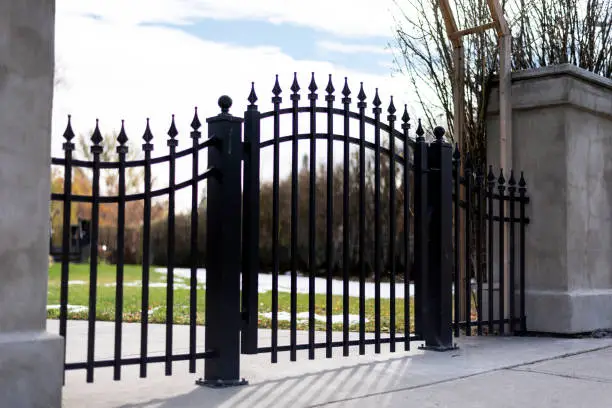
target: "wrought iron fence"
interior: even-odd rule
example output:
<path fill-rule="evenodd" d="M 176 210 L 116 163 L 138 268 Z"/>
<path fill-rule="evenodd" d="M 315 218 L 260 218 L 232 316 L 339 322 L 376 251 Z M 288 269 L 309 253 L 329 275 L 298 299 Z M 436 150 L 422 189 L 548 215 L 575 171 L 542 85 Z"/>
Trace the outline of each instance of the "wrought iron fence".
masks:
<path fill-rule="evenodd" d="M 328 359 L 336 347 L 347 357 L 354 346 L 361 355 L 371 343 L 378 354 L 382 344 L 388 344 L 392 353 L 401 345 L 408 351 L 413 340 L 423 340 L 425 349 L 442 350 L 453 349 L 453 328 L 457 336 L 461 327 L 477 326 L 477 334 L 483 334 L 483 325 L 514 331 L 518 322 L 525 329 L 524 290 L 525 271 L 524 256 L 527 195 L 523 176 L 517 185 L 513 173 L 507 184 L 501 175 L 497 183 L 491 172 L 487 177 L 468 160 L 461 176 L 459 158 L 444 138 L 444 128 L 433 129 L 434 140 L 427 144 L 420 120 L 412 141 L 410 119 L 405 105 L 401 120 L 401 131 L 396 129 L 397 110 L 391 97 L 384 122 L 378 89 L 372 101 L 372 116 L 366 115 L 367 99 L 362 83 L 357 98 L 357 111 L 351 111 L 351 92 L 345 77 L 340 108 L 334 107 L 335 91 L 331 76 L 325 89 L 325 106 L 317 106 L 318 90 L 313 74 L 308 90 L 308 106 L 299 106 L 300 88 L 296 76 L 291 86 L 291 108 L 281 108 L 282 92 L 277 76 L 272 92 L 272 111 L 259 112 L 253 83 L 248 99 L 249 104 L 243 118 L 228 114 L 233 101 L 225 95 L 219 99 L 221 114 L 207 119 L 208 139 L 202 142 L 197 109 L 191 124 L 192 147 L 177 153 L 178 133 L 173 117 L 168 134 L 168 155 L 152 159 L 153 135 L 148 123 L 143 138 L 144 160 L 126 160 L 128 138 L 123 123 L 118 137 L 118 162 L 101 162 L 103 139 L 97 122 L 92 135 L 91 162 L 73 159 L 74 135 L 69 118 L 64 137 L 64 158 L 52 158 L 52 165 L 64 167 L 64 192 L 52 194 L 50 199 L 63 202 L 63 216 L 59 331 L 67 338 L 71 203 L 80 202 L 91 203 L 89 307 L 86 361 L 66 364 L 66 369 L 86 369 L 88 383 L 93 381 L 95 367 L 113 367 L 115 380 L 120 380 L 122 365 L 139 364 L 141 377 L 146 377 L 148 363 L 164 362 L 166 375 L 171 375 L 174 361 L 188 360 L 190 372 L 194 372 L 197 359 L 206 359 L 203 384 L 234 385 L 246 383 L 239 377 L 240 354 L 270 353 L 272 362 L 277 362 L 279 352 L 288 351 L 290 360 L 296 361 L 298 350 L 307 350 L 309 359 L 315 358 L 315 349 L 324 349 Z M 113 203 L 118 207 L 117 236 L 114 356 L 113 360 L 95 360 L 95 340 L 100 204 Z M 140 357 L 122 358 L 125 214 L 125 203 L 140 200 L 144 203 L 142 234 L 142 283 Z M 164 356 L 149 356 L 148 345 L 151 227 L 151 199 L 164 196 L 168 198 L 167 237 L 166 347 Z M 175 192 L 191 186 L 189 353 L 173 354 L 173 322 L 175 250 Z M 291 145 L 289 345 L 279 344 L 280 204 L 280 145 L 287 142 Z M 301 140 L 309 143 L 307 250 L 308 307 L 307 342 L 298 342 L 298 209 L 299 205 L 298 144 Z M 259 344 L 259 280 L 261 269 L 261 213 L 271 212 L 272 283 L 271 292 L 271 346 Z M 205 352 L 196 353 L 197 268 L 200 264 L 199 241 L 198 183 L 207 181 L 206 226 L 206 273 Z M 325 208 L 324 268 L 325 294 L 324 342 L 316 339 L 317 207 Z M 372 337 L 366 336 L 366 299 L 367 263 L 366 216 L 369 199 L 373 200 L 373 250 L 374 320 Z M 493 320 L 493 290 L 488 290 L 488 318 L 483 311 L 483 282 L 491 285 L 494 279 L 494 223 L 509 226 L 508 240 L 505 227 L 498 230 L 499 248 L 509 243 L 509 267 L 505 270 L 505 250 L 499 251 L 499 316 Z M 333 267 L 340 261 L 342 292 L 342 340 L 333 340 Z M 269 209 L 261 206 L 261 150 L 272 148 L 272 201 Z M 461 288 L 460 259 L 463 252 L 467 271 L 475 270 L 477 319 L 461 318 L 461 290 L 465 295 L 465 310 L 472 311 L 470 274 Z M 72 173 L 76 167 L 92 169 L 92 195 L 72 194 Z M 327 160 L 324 203 L 317 195 L 317 141 L 326 142 Z M 351 301 L 349 267 L 352 263 L 358 266 L 358 323 L 354 333 L 349 317 Z M 100 172 L 103 168 L 119 171 L 118 195 L 100 195 Z M 125 173 L 128 168 L 144 169 L 144 193 L 127 194 Z M 153 165 L 168 164 L 169 187 L 153 190 L 151 181 Z M 389 269 L 389 328 L 383 328 L 381 287 L 385 270 Z M 176 160 L 186 156 L 192 159 L 192 179 L 176 184 Z M 374 155 L 372 199 L 366 195 L 366 152 Z M 342 146 L 342 183 L 334 183 L 334 145 Z M 398 328 L 396 283 L 403 284 L 403 329 Z M 340 205 L 341 243 L 336 245 L 334 207 Z M 272 138 L 262 141 L 262 122 L 272 120 Z M 505 278 L 509 277 L 510 317 L 505 319 Z M 199 154 L 206 149 L 209 169 L 199 173 Z M 308 115 L 309 132 L 299 132 L 299 113 Z M 281 116 L 290 118 L 291 134 L 281 135 Z M 358 167 L 350 170 L 350 146 L 357 147 Z M 317 114 L 326 117 L 326 132 L 317 129 Z M 357 195 L 348 194 L 351 177 L 357 176 Z M 358 243 L 354 261 L 348 246 L 356 235 Z M 516 320 L 515 283 L 519 286 L 519 312 Z M 342 133 L 334 132 L 334 119 L 341 119 Z M 468 226 L 463 233 L 457 220 L 464 216 Z M 335 190 L 342 189 L 341 202 L 334 203 Z M 383 197 L 383 180 L 388 180 L 388 197 Z M 380 173 L 384 161 L 389 161 L 388 174 Z M 350 135 L 352 123 L 357 124 L 358 136 Z M 373 141 L 366 140 L 366 130 L 373 131 Z M 519 257 L 518 276 L 516 270 L 517 240 Z M 463 186 L 466 192 L 464 200 L 458 194 Z M 388 211 L 387 226 L 381 214 Z M 382 144 L 383 135 L 389 139 L 386 147 Z M 357 212 L 349 211 L 356 200 Z"/>
<path fill-rule="evenodd" d="M 525 241 L 526 229 L 530 221 L 526 214 L 529 200 L 526 181 L 522 171 L 517 183 L 514 171 L 510 170 L 509 179 L 505 179 L 502 168 L 496 177 L 490 164 L 487 172 L 484 166 L 475 164 L 468 153 L 462 162 L 460 151 L 456 147 L 453 157 L 454 187 L 453 197 L 454 211 L 454 334 L 458 337 L 462 328 L 469 337 L 476 326 L 476 335 L 482 335 L 485 329 L 491 334 L 496 332 L 500 334 L 526 332 L 525 291 Z"/>
<path fill-rule="evenodd" d="M 64 136 L 64 158 L 52 158 L 52 165 L 62 166 L 64 175 L 63 192 L 51 194 L 51 200 L 63 203 L 59 329 L 60 335 L 67 339 L 68 301 L 71 252 L 70 232 L 71 204 L 76 202 L 91 203 L 90 245 L 89 262 L 90 267 L 89 288 L 87 355 L 86 361 L 65 363 L 66 370 L 85 369 L 88 383 L 94 380 L 94 368 L 113 366 L 115 380 L 121 379 L 121 366 L 140 364 L 140 377 L 147 377 L 147 363 L 164 362 L 166 375 L 171 374 L 173 361 L 189 360 L 189 372 L 195 372 L 196 359 L 210 357 L 211 353 L 196 353 L 196 309 L 197 291 L 196 274 L 198 239 L 198 184 L 213 177 L 217 170 L 213 167 L 199 175 L 198 158 L 201 151 L 208 150 L 217 143 L 214 137 L 201 142 L 200 122 L 196 110 L 191 126 L 192 147 L 178 152 L 177 130 L 173 115 L 168 134 L 168 155 L 151 158 L 153 136 L 148 121 L 143 137 L 144 160 L 126 161 L 128 139 L 123 122 L 117 138 L 118 162 L 104 162 L 100 160 L 103 138 L 97 121 L 91 139 L 92 161 L 77 160 L 73 158 L 74 145 L 73 140 L 75 136 L 69 116 Z M 122 333 L 123 311 L 125 214 L 126 202 L 142 200 L 144 204 L 142 246 L 143 250 L 140 358 L 122 358 Z M 117 204 L 117 234 L 114 360 L 95 360 L 95 340 L 97 293 L 97 279 L 99 259 L 99 214 L 100 204 Z M 178 190 L 190 187 L 192 191 L 191 220 L 191 251 L 192 257 L 189 316 L 189 354 L 173 354 L 173 309 L 175 213 L 175 195 Z M 167 197 L 168 203 L 167 226 L 167 269 L 168 273 L 167 286 L 166 347 L 164 356 L 150 356 L 148 350 L 149 298 L 151 230 L 151 200 L 157 197 Z M 72 175 L 75 168 L 92 169 L 92 195 L 72 194 Z M 118 171 L 118 195 L 100 195 L 100 173 L 101 169 L 112 169 Z M 144 172 L 144 193 L 126 194 L 126 172 L 127 168 L 142 168 Z M 160 164 L 169 164 L 169 187 L 152 191 L 152 167 Z M 175 184 L 175 172 L 176 160 L 183 157 L 191 157 L 193 166 L 192 179 Z"/>

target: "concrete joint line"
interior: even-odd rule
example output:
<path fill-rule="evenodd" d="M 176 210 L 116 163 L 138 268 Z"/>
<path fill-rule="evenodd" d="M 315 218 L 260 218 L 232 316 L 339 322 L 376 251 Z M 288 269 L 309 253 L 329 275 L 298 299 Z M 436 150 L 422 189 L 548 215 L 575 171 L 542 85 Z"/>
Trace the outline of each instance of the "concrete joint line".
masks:
<path fill-rule="evenodd" d="M 520 372 L 540 374 L 570 379 L 583 380 L 583 381 L 592 382 L 605 383 L 612 384 L 612 380 L 604 378 L 598 377 L 593 377 L 573 375 L 553 372 L 540 370 L 526 369 L 514 368 L 512 369 L 505 369 L 508 371 Z"/>

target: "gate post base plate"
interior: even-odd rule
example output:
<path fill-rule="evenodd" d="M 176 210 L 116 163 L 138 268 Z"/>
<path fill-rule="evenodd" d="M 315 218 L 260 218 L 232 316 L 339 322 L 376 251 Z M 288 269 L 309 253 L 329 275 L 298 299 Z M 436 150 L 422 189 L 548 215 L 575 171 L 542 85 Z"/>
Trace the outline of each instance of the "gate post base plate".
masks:
<path fill-rule="evenodd" d="M 231 387 L 248 385 L 248 381 L 243 378 L 238 380 L 206 380 L 202 378 L 195 381 L 196 385 L 205 386 L 212 388 L 224 388 Z"/>
<path fill-rule="evenodd" d="M 451 346 L 432 346 L 422 345 L 417 348 L 420 349 L 418 350 L 443 352 L 455 350 L 459 349 L 459 347 L 455 344 Z"/>

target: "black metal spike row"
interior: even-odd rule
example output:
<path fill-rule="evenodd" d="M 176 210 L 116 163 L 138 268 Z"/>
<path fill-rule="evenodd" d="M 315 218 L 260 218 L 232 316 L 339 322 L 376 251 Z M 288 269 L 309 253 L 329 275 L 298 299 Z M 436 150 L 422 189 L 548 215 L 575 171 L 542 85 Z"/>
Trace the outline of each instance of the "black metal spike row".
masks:
<path fill-rule="evenodd" d="M 487 179 L 488 183 L 491 185 L 495 184 L 495 176 L 493 172 L 492 165 L 490 165 L 489 168 Z"/>
<path fill-rule="evenodd" d="M 409 130 L 411 126 L 409 122 L 410 121 L 410 117 L 407 110 L 407 104 L 405 104 L 405 107 L 404 112 L 402 116 L 402 122 L 403 122 L 401 126 L 404 131 L 404 135 L 407 140 L 408 138 L 408 130 Z"/>
<path fill-rule="evenodd" d="M 170 136 L 173 140 L 178 134 L 178 132 L 175 123 L 175 116 L 173 113 L 170 127 L 167 133 L 169 137 Z"/>
<path fill-rule="evenodd" d="M 251 90 L 247 99 L 252 107 L 253 106 L 254 106 L 258 99 L 258 98 L 255 92 L 254 86 L 254 82 L 252 82 Z"/>
<path fill-rule="evenodd" d="M 348 98 L 351 93 L 351 92 L 348 85 L 348 81 L 347 77 L 345 77 L 344 88 L 343 86 L 342 93 L 345 98 Z"/>
<path fill-rule="evenodd" d="M 516 189 L 516 182 L 513 169 L 512 171 L 511 169 L 510 176 L 510 177 L 508 181 L 509 189 L 509 191 L 515 191 Z"/>
<path fill-rule="evenodd" d="M 352 93 L 351 92 L 348 86 L 348 81 L 346 76 L 344 86 L 342 90 L 342 95 L 344 96 L 342 99 L 342 103 L 345 104 L 345 110 L 349 110 L 349 105 L 351 102 L 351 98 L 348 96 Z"/>
<path fill-rule="evenodd" d="M 393 98 L 393 96 L 390 97 L 390 103 L 387 111 L 391 117 L 392 115 L 394 121 L 396 118 L 394 114 L 396 113 L 396 109 L 394 105 Z M 391 120 L 390 118 L 389 120 Z"/>
<path fill-rule="evenodd" d="M 316 95 L 315 93 L 318 88 L 315 81 L 315 77 L 314 72 L 312 72 L 311 81 L 308 88 L 310 90 L 311 94 Z"/>
<path fill-rule="evenodd" d="M 119 133 L 117 137 L 117 141 L 121 144 L 119 145 L 124 145 L 127 143 L 128 139 L 125 129 L 124 124 L 124 120 L 122 120 L 121 123 L 121 128 Z"/>
<path fill-rule="evenodd" d="M 91 137 L 91 141 L 97 146 L 103 141 L 103 138 L 100 131 L 99 126 L 99 121 L 100 120 L 96 119 L 96 125 L 93 133 Z"/>
<path fill-rule="evenodd" d="M 379 97 L 378 90 L 378 88 L 376 88 L 375 95 L 373 102 L 375 109 L 379 109 L 382 103 Z"/>
<path fill-rule="evenodd" d="M 294 94 L 297 94 L 299 92 L 300 88 L 300 87 L 297 80 L 297 74 L 298 73 L 294 72 L 294 77 L 293 82 L 290 89 Z"/>
<path fill-rule="evenodd" d="M 367 97 L 364 91 L 363 86 L 363 82 L 361 82 L 360 85 L 360 90 L 357 97 L 360 102 L 365 104 L 365 101 Z M 365 107 L 365 105 L 362 106 Z M 360 105 L 359 107 L 361 107 Z"/>
<path fill-rule="evenodd" d="M 276 75 L 276 78 L 274 86 L 272 90 L 272 91 L 274 95 L 272 98 L 272 103 L 277 105 L 281 103 L 282 101 L 282 97 L 280 97 L 282 90 L 279 83 L 278 79 L 278 75 Z"/>
<path fill-rule="evenodd" d="M 424 135 L 425 133 L 422 126 L 421 119 L 418 119 L 418 126 L 416 131 L 417 137 L 417 141 L 424 141 Z"/>
<path fill-rule="evenodd" d="M 500 174 L 498 180 L 499 187 L 502 188 L 505 183 L 505 179 L 503 173 L 503 169 L 500 169 Z"/>
<path fill-rule="evenodd" d="M 521 176 L 518 184 L 520 188 L 521 189 L 525 189 L 527 184 L 524 177 L 524 173 L 522 172 L 521 171 Z"/>
<path fill-rule="evenodd" d="M 191 123 L 191 126 L 194 131 L 198 131 L 201 126 L 201 123 L 198 116 L 198 109 L 196 106 L 194 110 L 194 115 L 193 119 Z"/>
<path fill-rule="evenodd" d="M 68 115 L 68 121 L 67 126 L 64 132 L 63 136 L 69 143 L 75 136 L 71 124 L 71 115 Z"/>
<path fill-rule="evenodd" d="M 126 154 L 128 151 L 128 146 L 124 145 L 127 143 L 128 139 L 125 129 L 124 124 L 124 120 L 122 120 L 121 128 L 119 133 L 117 139 L 120 145 L 116 148 L 117 153 L 122 154 Z"/>
<path fill-rule="evenodd" d="M 332 76 L 333 75 L 329 74 L 329 78 L 328 83 L 326 89 L 325 89 L 328 94 L 333 94 L 335 90 L 335 89 L 332 83 Z"/>
<path fill-rule="evenodd" d="M 147 118 L 146 123 L 147 121 L 146 127 L 144 133 L 142 137 L 143 139 L 146 143 L 142 145 L 144 151 L 152 151 L 154 146 L 150 143 L 153 138 L 153 135 L 151 131 L 149 122 L 149 118 Z"/>

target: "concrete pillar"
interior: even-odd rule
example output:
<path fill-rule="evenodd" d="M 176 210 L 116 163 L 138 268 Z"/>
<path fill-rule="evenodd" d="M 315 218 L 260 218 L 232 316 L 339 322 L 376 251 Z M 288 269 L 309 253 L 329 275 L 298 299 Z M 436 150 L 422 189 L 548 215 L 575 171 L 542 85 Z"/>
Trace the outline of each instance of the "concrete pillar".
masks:
<path fill-rule="evenodd" d="M 63 342 L 60 337 L 46 332 L 46 312 L 48 269 L 50 166 L 51 111 L 52 107 L 54 59 L 54 22 L 55 0 L 5 0 L 0 3 L 0 407 L 61 407 L 61 398 L 63 355 Z"/>
<path fill-rule="evenodd" d="M 512 82 L 513 126 L 512 168 L 525 171 L 531 201 L 527 211 L 532 221 L 527 230 L 526 247 L 526 309 L 528 330 L 555 333 L 577 333 L 612 327 L 612 81 L 569 65 L 513 73 Z M 488 141 L 488 161 L 495 166 L 499 161 L 499 113 L 498 90 L 494 89 L 490 98 L 487 123 Z"/>

